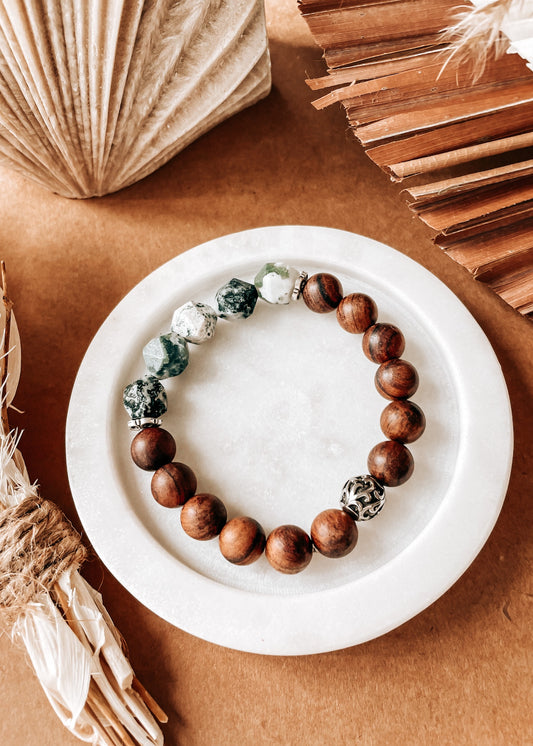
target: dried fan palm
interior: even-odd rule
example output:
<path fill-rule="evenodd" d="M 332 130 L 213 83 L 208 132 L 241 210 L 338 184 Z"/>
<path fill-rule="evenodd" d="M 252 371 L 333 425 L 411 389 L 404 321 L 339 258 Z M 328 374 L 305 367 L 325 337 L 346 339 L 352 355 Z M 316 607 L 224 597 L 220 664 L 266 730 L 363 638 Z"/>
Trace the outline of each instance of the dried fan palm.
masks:
<path fill-rule="evenodd" d="M 0 374 L 3 396 L 0 435 L 0 605 L 5 622 L 10 623 L 13 637 L 21 639 L 49 702 L 65 726 L 78 738 L 95 746 L 151 746 L 163 744 L 163 736 L 153 716 L 166 723 L 165 714 L 136 678 L 124 650 L 123 640 L 104 607 L 101 597 L 82 577 L 77 570 L 87 554 L 78 535 L 57 506 L 39 496 L 36 486 L 31 484 L 18 446 L 19 436 L 9 429 L 7 410 L 16 390 L 20 368 L 20 348 L 16 326 L 11 324 L 11 303 L 7 297 L 4 267 L 2 262 L 3 307 L 1 311 L 0 324 L 3 328 L 3 354 L 0 361 Z"/>
<path fill-rule="evenodd" d="M 262 0 L 36 0 L 6 0 L 0 4 L 0 160 L 54 192 L 70 197 L 86 197 L 113 192 L 148 175 L 213 126 L 268 94 L 271 78 Z"/>

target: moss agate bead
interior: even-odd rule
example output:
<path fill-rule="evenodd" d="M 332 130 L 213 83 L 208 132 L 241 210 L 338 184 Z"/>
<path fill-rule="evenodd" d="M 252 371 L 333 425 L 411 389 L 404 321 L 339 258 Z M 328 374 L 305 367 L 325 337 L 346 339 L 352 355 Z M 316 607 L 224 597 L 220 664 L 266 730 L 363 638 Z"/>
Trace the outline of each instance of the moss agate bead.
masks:
<path fill-rule="evenodd" d="M 284 525 L 276 528 L 268 535 L 265 551 L 267 559 L 274 569 L 285 574 L 297 574 L 306 568 L 312 559 L 312 542 L 307 533 L 299 527 L 294 525 Z"/>
<path fill-rule="evenodd" d="M 364 354 L 373 362 L 380 364 L 392 359 L 398 358 L 403 354 L 405 347 L 405 341 L 402 332 L 395 326 L 391 324 L 379 323 L 368 328 L 363 337 L 362 345 Z"/>
<path fill-rule="evenodd" d="M 254 279 L 254 283 L 260 297 L 269 303 L 274 304 L 289 304 L 291 299 L 295 284 L 299 274 L 297 270 L 286 265 L 280 262 L 275 263 L 267 263 L 261 268 Z"/>
<path fill-rule="evenodd" d="M 402 484 L 408 480 L 412 474 L 414 469 L 414 460 L 410 451 L 402 444 L 396 441 L 387 440 L 376 445 L 370 452 L 368 458 L 368 467 L 370 474 L 384 486 L 394 487 Z"/>
<path fill-rule="evenodd" d="M 375 323 L 378 314 L 377 307 L 373 299 L 366 295 L 361 293 L 352 293 L 341 300 L 336 310 L 337 319 L 341 327 L 346 331 L 353 334 L 360 334 L 365 332 L 369 327 Z"/>
<path fill-rule="evenodd" d="M 350 553 L 356 545 L 358 538 L 358 530 L 353 518 L 347 512 L 337 509 L 327 509 L 316 516 L 311 526 L 311 537 L 316 548 L 321 554 L 329 558 L 341 558 Z"/>
<path fill-rule="evenodd" d="M 264 549 L 266 541 L 265 532 L 259 523 L 253 518 L 242 516 L 231 519 L 223 528 L 219 537 L 219 547 L 224 558 L 233 564 L 243 566 L 251 564 L 260 557 Z"/>
<path fill-rule="evenodd" d="M 174 312 L 171 324 L 171 330 L 188 342 L 195 344 L 201 344 L 213 337 L 216 328 L 217 318 L 216 312 L 208 305 L 201 303 L 197 303 L 190 301 L 179 308 Z"/>
<path fill-rule="evenodd" d="M 132 459 L 137 466 L 142 469 L 148 471 L 154 471 L 164 465 L 172 461 L 176 453 L 176 445 L 173 437 L 169 432 L 162 428 L 158 427 L 149 427 L 141 430 L 132 441 L 130 450 Z"/>
<path fill-rule="evenodd" d="M 143 350 L 143 357 L 147 368 L 150 373 L 157 378 L 162 379 L 176 376 L 183 372 L 187 366 L 189 359 L 188 347 L 186 341 L 174 333 L 158 336 L 149 341 Z"/>
<path fill-rule="evenodd" d="M 254 285 L 236 278 L 233 278 L 216 292 L 216 298 L 219 314 L 223 318 L 229 320 L 244 319 L 249 317 L 253 312 L 257 303 L 258 295 L 257 289 Z"/>
<path fill-rule="evenodd" d="M 151 488 L 152 494 L 155 500 L 164 507 L 175 508 L 185 504 L 196 492 L 197 484 L 196 476 L 190 467 L 183 463 L 177 462 L 172 462 L 162 466 L 154 473 L 151 483 Z"/>
<path fill-rule="evenodd" d="M 157 378 L 148 376 L 137 380 L 125 387 L 123 394 L 123 405 L 131 419 L 157 418 L 164 414 L 167 410 L 167 398 L 165 390 L 163 386 Z"/>
<path fill-rule="evenodd" d="M 381 364 L 375 374 L 375 385 L 377 390 L 384 398 L 391 399 L 406 399 L 412 396 L 417 390 L 419 381 L 417 372 L 412 364 L 402 359 L 392 359 Z"/>
<path fill-rule="evenodd" d="M 302 295 L 304 301 L 307 307 L 311 310 L 318 313 L 327 313 L 335 310 L 341 301 L 343 293 L 340 281 L 333 275 L 326 273 L 319 273 L 310 277 L 305 284 Z"/>
<path fill-rule="evenodd" d="M 385 436 L 390 439 L 398 441 L 402 443 L 410 443 L 416 441 L 423 433 L 425 429 L 425 417 L 423 411 L 415 403 L 408 401 L 392 401 L 382 412 L 380 420 L 380 426 Z"/>
<path fill-rule="evenodd" d="M 218 535 L 226 523 L 227 515 L 226 509 L 222 501 L 214 495 L 207 493 L 195 495 L 188 500 L 183 507 L 180 518 L 183 529 L 191 538 L 202 541 L 210 540 Z"/>

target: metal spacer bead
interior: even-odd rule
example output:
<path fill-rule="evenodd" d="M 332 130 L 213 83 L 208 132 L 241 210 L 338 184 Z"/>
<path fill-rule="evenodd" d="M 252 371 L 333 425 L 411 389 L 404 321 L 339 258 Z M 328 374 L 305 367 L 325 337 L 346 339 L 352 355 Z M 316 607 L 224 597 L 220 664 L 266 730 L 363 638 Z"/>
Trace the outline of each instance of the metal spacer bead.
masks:
<path fill-rule="evenodd" d="M 299 275 L 295 283 L 292 293 L 291 297 L 294 302 L 300 298 L 308 278 L 308 273 L 304 271 L 300 271 Z"/>
<path fill-rule="evenodd" d="M 365 521 L 371 519 L 379 513 L 385 504 L 385 490 L 382 484 L 371 475 L 362 475 L 351 478 L 347 481 L 343 488 L 340 502 L 343 509 L 347 512 L 357 521 Z"/>
<path fill-rule="evenodd" d="M 162 424 L 162 420 L 158 418 L 147 417 L 145 418 L 133 419 L 128 422 L 128 427 L 131 431 L 146 429 L 144 428 L 158 427 Z"/>

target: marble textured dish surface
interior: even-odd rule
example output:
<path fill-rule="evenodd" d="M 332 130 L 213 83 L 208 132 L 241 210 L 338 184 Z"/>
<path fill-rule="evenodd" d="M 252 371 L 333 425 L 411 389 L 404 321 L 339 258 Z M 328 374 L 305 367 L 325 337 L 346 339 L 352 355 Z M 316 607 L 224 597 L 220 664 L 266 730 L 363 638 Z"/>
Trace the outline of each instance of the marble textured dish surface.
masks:
<path fill-rule="evenodd" d="M 67 463 L 74 501 L 89 539 L 107 567 L 136 598 L 166 620 L 203 639 L 241 650 L 270 654 L 307 654 L 348 647 L 384 634 L 428 607 L 460 577 L 484 544 L 498 516 L 507 487 L 512 455 L 512 422 L 508 396 L 500 366 L 485 335 L 463 305 L 436 277 L 401 253 L 368 238 L 338 230 L 306 226 L 281 226 L 251 230 L 215 239 L 174 258 L 137 285 L 110 314 L 86 352 L 73 389 L 67 421 Z M 309 272 L 329 271 L 341 279 L 345 292 L 364 291 L 378 304 L 379 320 L 399 325 L 407 341 L 403 357 L 416 365 L 421 383 L 413 399 L 426 412 L 427 432 L 410 447 L 416 463 L 413 477 L 401 487 L 388 489 L 387 505 L 375 519 L 361 525 L 358 546 L 346 559 L 330 560 L 315 554 L 309 567 L 299 575 L 285 576 L 273 571 L 264 556 L 248 568 L 231 565 L 221 557 L 216 541 L 196 542 L 181 531 L 178 512 L 159 507 L 150 495 L 150 475 L 135 468 L 128 454 L 131 437 L 122 405 L 122 388 L 144 373 L 141 350 L 148 339 L 168 331 L 174 310 L 190 300 L 212 305 L 217 289 L 234 276 L 250 282 L 264 262 L 282 261 Z M 308 531 L 316 513 L 338 505 L 344 482 L 354 475 L 365 473 L 368 451 L 384 438 L 379 427 L 380 413 L 387 403 L 374 388 L 375 365 L 363 356 L 360 336 L 342 331 L 333 314 L 312 314 L 301 301 L 278 307 L 259 301 L 254 314 L 245 320 L 219 320 L 215 337 L 202 346 L 191 346 L 190 364 L 182 375 L 165 382 L 170 407 L 163 424 L 177 439 L 177 459 L 191 465 L 198 477 L 198 491 L 216 493 L 225 503 L 230 517 L 247 513 L 269 530 L 283 523 L 295 523 Z"/>

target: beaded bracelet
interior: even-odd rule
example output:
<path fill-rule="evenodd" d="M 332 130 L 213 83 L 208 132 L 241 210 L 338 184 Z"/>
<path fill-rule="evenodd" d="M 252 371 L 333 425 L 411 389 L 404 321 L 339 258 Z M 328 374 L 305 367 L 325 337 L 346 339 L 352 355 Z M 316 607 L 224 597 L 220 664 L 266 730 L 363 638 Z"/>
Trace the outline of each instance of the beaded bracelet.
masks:
<path fill-rule="evenodd" d="M 344 297 L 340 281 L 331 274 L 321 273 L 311 276 L 278 262 L 266 264 L 255 277 L 254 284 L 233 278 L 216 292 L 217 311 L 202 303 L 189 302 L 174 311 L 170 333 L 151 339 L 142 351 L 148 375 L 128 385 L 124 390 L 123 403 L 130 417 L 129 428 L 138 431 L 131 443 L 131 455 L 135 464 L 143 470 L 152 471 L 151 492 L 157 503 L 168 508 L 181 507 L 181 525 L 187 534 L 198 541 L 219 537 L 220 552 L 230 563 L 248 566 L 264 553 L 273 568 L 283 573 L 294 574 L 308 566 L 314 550 L 329 558 L 342 558 L 352 551 L 358 540 L 357 521 L 368 521 L 380 512 L 385 502 L 385 488 L 401 485 L 411 476 L 414 466 L 412 454 L 405 445 L 418 439 L 425 429 L 425 418 L 421 408 L 408 400 L 418 388 L 418 375 L 413 365 L 401 358 L 405 345 L 403 334 L 395 325 L 377 322 L 377 306 L 370 297 L 362 293 L 353 293 Z M 161 427 L 161 417 L 167 410 L 167 396 L 161 380 L 178 375 L 186 368 L 189 360 L 188 343 L 201 344 L 213 336 L 219 318 L 230 320 L 249 318 L 259 297 L 271 304 L 286 304 L 301 297 L 309 309 L 318 313 L 336 312 L 338 322 L 347 333 L 362 334 L 363 353 L 379 366 L 375 375 L 375 385 L 380 394 L 391 401 L 381 414 L 380 426 L 387 439 L 372 448 L 367 461 L 369 474 L 349 478 L 341 489 L 341 509 L 326 509 L 316 516 L 308 533 L 294 524 L 276 527 L 268 536 L 258 522 L 246 515 L 228 520 L 225 504 L 215 495 L 197 492 L 197 480 L 193 470 L 186 464 L 174 461 L 176 446 L 173 436 Z"/>

